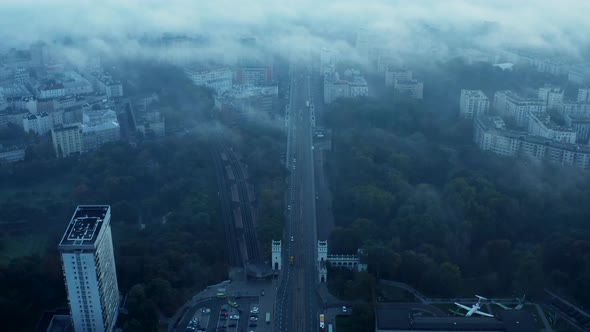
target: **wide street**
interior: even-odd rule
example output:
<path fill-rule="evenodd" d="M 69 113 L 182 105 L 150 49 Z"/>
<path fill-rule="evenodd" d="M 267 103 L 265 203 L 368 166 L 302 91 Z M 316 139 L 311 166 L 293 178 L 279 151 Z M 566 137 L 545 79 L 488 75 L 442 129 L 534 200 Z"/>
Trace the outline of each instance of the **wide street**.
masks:
<path fill-rule="evenodd" d="M 288 131 L 287 166 L 290 172 L 287 208 L 287 239 L 284 243 L 283 268 L 277 301 L 277 317 L 275 324 L 275 331 L 319 331 L 319 298 L 317 292 L 318 279 L 316 262 L 317 228 L 315 209 L 316 200 L 314 177 L 313 149 L 312 134 L 312 111 L 307 102 L 311 101 L 310 70 L 302 66 L 293 66 L 291 72 L 291 93 L 288 112 L 286 114 L 286 124 Z M 289 260 L 292 255 L 294 264 L 290 265 Z"/>

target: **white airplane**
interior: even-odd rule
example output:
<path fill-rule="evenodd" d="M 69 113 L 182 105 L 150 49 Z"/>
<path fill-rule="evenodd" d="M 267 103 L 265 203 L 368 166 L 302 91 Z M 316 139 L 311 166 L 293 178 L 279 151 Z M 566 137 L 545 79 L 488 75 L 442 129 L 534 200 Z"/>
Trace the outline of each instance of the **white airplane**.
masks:
<path fill-rule="evenodd" d="M 460 308 L 461 308 L 468 311 L 463 315 L 466 317 L 470 317 L 474 314 L 475 314 L 488 317 L 495 317 L 491 314 L 489 314 L 478 310 L 481 308 L 481 301 L 483 300 L 487 300 L 487 298 L 477 295 L 475 295 L 478 299 L 477 303 L 470 307 L 460 304 L 456 302 L 454 304 Z"/>

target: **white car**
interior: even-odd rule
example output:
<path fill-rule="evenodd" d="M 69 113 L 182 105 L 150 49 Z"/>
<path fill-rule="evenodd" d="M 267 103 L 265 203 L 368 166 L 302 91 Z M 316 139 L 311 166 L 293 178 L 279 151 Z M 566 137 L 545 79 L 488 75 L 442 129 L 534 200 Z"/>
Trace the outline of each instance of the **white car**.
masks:
<path fill-rule="evenodd" d="M 347 312 L 347 307 L 346 306 L 342 306 L 342 312 L 345 313 Z"/>
<path fill-rule="evenodd" d="M 239 320 L 240 316 L 239 318 L 239 315 L 230 315 L 229 318 L 231 320 Z"/>
<path fill-rule="evenodd" d="M 203 313 L 210 313 L 211 311 L 211 309 L 209 308 L 202 308 L 201 311 Z"/>
<path fill-rule="evenodd" d="M 255 316 L 251 316 L 250 319 L 250 321 L 254 322 L 258 321 L 258 318 Z"/>
<path fill-rule="evenodd" d="M 259 313 L 259 308 L 257 307 L 252 307 L 252 310 L 251 308 L 250 313 L 256 314 Z"/>
<path fill-rule="evenodd" d="M 293 242 L 294 242 L 294 238 L 295 237 L 291 236 L 290 241 Z"/>

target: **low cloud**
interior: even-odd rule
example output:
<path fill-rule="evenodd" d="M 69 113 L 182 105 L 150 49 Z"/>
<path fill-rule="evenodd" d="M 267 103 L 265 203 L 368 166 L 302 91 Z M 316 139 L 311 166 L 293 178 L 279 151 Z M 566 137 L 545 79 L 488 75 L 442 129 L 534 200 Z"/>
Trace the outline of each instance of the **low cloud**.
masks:
<path fill-rule="evenodd" d="M 590 2 L 573 0 L 558 1 L 544 0 L 502 0 L 488 1 L 454 0 L 418 0 L 414 1 L 388 0 L 357 1 L 349 0 L 298 0 L 287 2 L 272 0 L 243 1 L 235 0 L 200 1 L 188 0 L 102 0 L 54 0 L 50 1 L 28 0 L 3 0 L 0 4 L 0 38 L 3 48 L 15 47 L 22 48 L 37 40 L 54 41 L 67 37 L 85 42 L 81 53 L 69 52 L 72 57 L 82 57 L 83 53 L 98 52 L 116 55 L 149 56 L 155 51 L 136 41 L 142 38 L 160 36 L 164 33 L 204 37 L 209 41 L 208 48 L 191 50 L 191 56 L 218 59 L 220 54 L 225 55 L 245 51 L 234 41 L 241 36 L 255 36 L 263 47 L 283 54 L 297 57 L 329 45 L 339 53 L 352 58 L 358 57 L 353 46 L 357 30 L 363 26 L 383 47 L 391 50 L 393 56 L 406 57 L 416 54 L 446 54 L 458 47 L 483 47 L 492 49 L 510 47 L 531 47 L 548 51 L 561 51 L 580 58 L 588 42 Z"/>

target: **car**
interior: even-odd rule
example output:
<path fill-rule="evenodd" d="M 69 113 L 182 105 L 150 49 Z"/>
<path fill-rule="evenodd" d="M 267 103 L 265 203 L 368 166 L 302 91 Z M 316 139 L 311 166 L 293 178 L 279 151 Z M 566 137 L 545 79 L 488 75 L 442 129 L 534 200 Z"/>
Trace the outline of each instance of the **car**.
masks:
<path fill-rule="evenodd" d="M 250 322 L 251 321 L 255 322 L 258 321 L 258 317 L 254 316 L 250 316 L 249 320 L 250 318 Z"/>
<path fill-rule="evenodd" d="M 226 309 L 225 311 L 221 312 L 221 316 L 226 317 L 228 316 L 228 314 L 226 311 L 225 313 Z"/>
<path fill-rule="evenodd" d="M 259 308 L 255 306 L 250 310 L 251 315 L 252 314 L 256 314 L 259 313 Z"/>
<path fill-rule="evenodd" d="M 265 295 L 265 291 L 263 290 L 261 290 L 261 296 L 264 296 Z"/>
<path fill-rule="evenodd" d="M 290 241 L 293 242 L 294 242 L 294 238 L 295 237 L 291 236 Z"/>
<path fill-rule="evenodd" d="M 289 211 L 291 209 L 291 205 L 288 205 L 287 209 L 288 208 Z"/>
<path fill-rule="evenodd" d="M 241 317 L 238 315 L 232 315 L 228 317 L 230 318 L 228 319 L 233 320 L 237 320 Z"/>
<path fill-rule="evenodd" d="M 347 312 L 347 307 L 346 306 L 342 306 L 342 312 L 345 313 Z"/>
<path fill-rule="evenodd" d="M 295 169 L 296 169 L 296 166 L 294 164 L 292 168 Z"/>
<path fill-rule="evenodd" d="M 211 311 L 211 309 L 209 308 L 202 308 L 201 311 L 203 313 L 210 313 Z"/>

